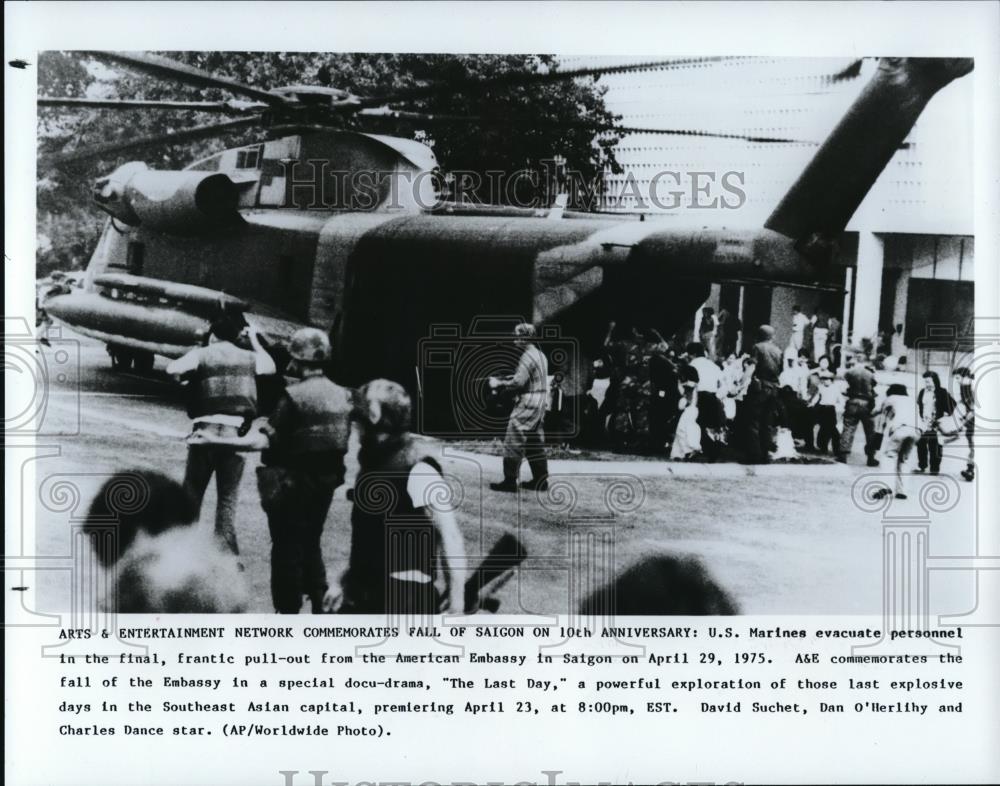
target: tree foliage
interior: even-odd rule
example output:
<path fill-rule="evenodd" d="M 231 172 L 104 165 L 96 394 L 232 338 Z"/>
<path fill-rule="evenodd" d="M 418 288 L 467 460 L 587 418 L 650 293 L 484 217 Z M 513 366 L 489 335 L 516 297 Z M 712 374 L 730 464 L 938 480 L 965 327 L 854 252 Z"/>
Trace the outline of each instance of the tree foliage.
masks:
<path fill-rule="evenodd" d="M 399 106 L 412 111 L 477 117 L 474 121 L 431 123 L 346 116 L 345 127 L 420 139 L 431 145 L 445 171 L 495 171 L 540 170 L 557 155 L 586 182 L 598 180 L 606 167 L 617 168 L 613 150 L 619 138 L 612 129 L 620 119 L 607 110 L 598 78 L 540 81 L 516 85 L 496 81 L 514 75 L 544 73 L 558 68 L 556 58 L 545 55 L 338 54 L 263 52 L 166 52 L 165 56 L 265 90 L 293 84 L 328 84 L 361 96 L 388 94 L 406 88 L 432 84 L 434 90 Z M 89 198 L 93 180 L 128 160 L 140 159 L 157 168 L 180 168 L 200 157 L 262 138 L 263 129 L 248 129 L 214 139 L 159 146 L 99 160 L 89 160 L 38 173 L 39 272 L 85 264 L 97 239 L 104 218 Z M 53 96 L 179 100 L 226 100 L 234 97 L 224 90 L 197 88 L 132 72 L 72 53 L 46 52 L 39 59 L 39 95 Z M 39 154 L 71 150 L 118 139 L 155 134 L 223 120 L 218 114 L 186 111 L 41 108 L 38 117 Z M 469 82 L 495 82 L 492 86 L 469 88 Z"/>

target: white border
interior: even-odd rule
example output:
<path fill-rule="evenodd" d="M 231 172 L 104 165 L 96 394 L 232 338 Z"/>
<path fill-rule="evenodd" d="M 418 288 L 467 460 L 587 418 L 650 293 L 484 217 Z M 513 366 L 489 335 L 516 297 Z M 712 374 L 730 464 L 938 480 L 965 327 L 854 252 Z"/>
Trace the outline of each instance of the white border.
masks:
<path fill-rule="evenodd" d="M 204 3 L 122 3 L 39 3 L 5 4 L 5 313 L 32 317 L 35 228 L 35 70 L 13 70 L 6 62 L 18 58 L 37 63 L 37 51 L 47 49 L 86 49 L 168 50 L 172 49 L 342 51 L 551 52 L 562 54 L 854 56 L 884 55 L 973 56 L 976 60 L 975 173 L 977 314 L 1000 317 L 1000 232 L 1000 172 L 999 5 L 995 3 L 515 3 Z M 572 774 L 581 779 L 589 764 L 615 760 L 613 740 L 590 745 Z M 1000 521 L 996 484 L 982 483 L 981 521 Z M 969 777 L 991 780 L 1000 775 L 995 756 L 993 773 L 963 772 L 959 761 L 948 772 L 926 772 L 927 781 Z M 114 766 L 107 754 L 76 762 L 77 772 L 100 776 L 101 766 Z M 933 727 L 907 741 L 915 753 L 942 741 Z M 984 478 L 998 477 L 996 451 L 980 451 Z M 787 737 L 789 762 L 808 754 Z M 59 751 L 39 752 L 37 762 L 59 760 Z M 170 773 L 159 770 L 143 782 L 170 781 Z M 847 758 L 874 753 L 843 750 L 840 755 Z M 895 769 L 886 760 L 885 779 L 892 780 Z M 997 379 L 985 394 L 998 399 Z M 763 763 L 757 761 L 744 772 L 760 773 Z M 437 755 L 426 749 L 412 763 Z M 467 755 L 494 758 L 486 749 Z M 834 739 L 824 754 L 833 755 Z M 705 749 L 705 758 L 721 752 Z M 986 725 L 996 727 L 996 713 Z"/>

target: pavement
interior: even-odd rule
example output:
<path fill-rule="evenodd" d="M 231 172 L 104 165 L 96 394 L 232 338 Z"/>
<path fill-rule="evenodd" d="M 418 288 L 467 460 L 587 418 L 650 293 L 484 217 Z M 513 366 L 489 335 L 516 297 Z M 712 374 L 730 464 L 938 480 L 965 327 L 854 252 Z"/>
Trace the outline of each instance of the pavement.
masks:
<path fill-rule="evenodd" d="M 500 458 L 439 442 L 440 454 L 471 564 L 504 532 L 516 532 L 531 555 L 519 575 L 500 592 L 501 612 L 536 614 L 564 613 L 575 607 L 585 590 L 652 553 L 696 555 L 745 612 L 780 614 L 882 614 L 883 529 L 896 521 L 924 522 L 929 526 L 931 553 L 957 556 L 976 553 L 975 485 L 960 481 L 965 456 L 957 446 L 946 448 L 942 476 L 912 476 L 909 498 L 879 506 L 865 497 L 890 475 L 865 468 L 859 445 L 849 464 L 776 464 L 760 467 L 725 464 L 561 458 L 551 463 L 552 485 L 548 494 L 491 492 L 487 484 L 500 476 Z M 102 344 L 68 335 L 36 356 L 48 377 L 39 445 L 50 446 L 35 463 L 34 487 L 24 489 L 38 500 L 33 546 L 38 555 L 70 554 L 73 531 L 102 482 L 113 472 L 145 466 L 181 480 L 185 464 L 188 421 L 178 387 L 165 377 L 161 358 L 151 376 L 112 372 Z M 256 454 L 248 454 L 238 510 L 238 537 L 253 600 L 251 611 L 269 612 L 269 538 L 255 483 Z M 346 484 L 337 491 L 323 539 L 324 558 L 332 581 L 343 571 L 349 547 L 349 504 L 344 497 L 358 466 L 351 450 Z M 961 571 L 941 571 L 931 579 L 931 612 L 960 613 L 974 606 L 974 576 Z M 44 613 L 65 610 L 73 598 L 69 575 L 53 573 L 37 575 L 35 602 Z M 199 526 L 211 527 L 215 501 L 214 489 L 208 489 Z M 67 482 L 74 490 L 73 505 L 64 501 Z M 933 502 L 934 495 L 946 494 L 948 503 Z"/>

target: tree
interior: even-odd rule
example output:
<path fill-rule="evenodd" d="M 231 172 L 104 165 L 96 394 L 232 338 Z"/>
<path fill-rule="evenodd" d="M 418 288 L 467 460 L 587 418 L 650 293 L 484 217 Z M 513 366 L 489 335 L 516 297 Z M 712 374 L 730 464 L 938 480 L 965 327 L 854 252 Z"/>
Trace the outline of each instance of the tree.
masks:
<path fill-rule="evenodd" d="M 268 89 L 291 84 L 328 84 L 361 96 L 382 95 L 425 85 L 434 88 L 403 105 L 407 109 L 431 114 L 473 116 L 475 120 L 432 123 L 345 116 L 344 127 L 421 139 L 432 146 L 444 170 L 481 173 L 527 171 L 550 175 L 554 158 L 588 184 L 598 180 L 607 166 L 618 171 L 613 149 L 620 137 L 613 131 L 620 118 L 607 111 L 603 98 L 605 90 L 596 77 L 506 84 L 502 80 L 557 70 L 558 61 L 550 55 L 337 54 L 264 52 L 173 52 L 165 56 L 247 84 Z M 89 192 L 94 179 L 128 160 L 140 159 L 157 168 L 178 168 L 221 149 L 249 143 L 264 135 L 261 129 L 247 129 L 216 139 L 164 145 L 101 160 L 89 160 L 39 173 L 38 196 L 39 247 L 38 272 L 85 263 L 95 245 L 104 216 L 93 204 Z M 45 52 L 39 59 L 39 91 L 41 95 L 162 100 L 225 100 L 234 97 L 219 89 L 202 89 L 106 66 L 96 60 L 62 52 Z M 152 134 L 219 121 L 219 115 L 191 111 L 62 109 L 42 108 L 38 121 L 40 155 L 71 150 L 115 139 Z M 491 193 L 486 178 L 467 195 L 484 202 L 504 200 L 504 193 Z"/>

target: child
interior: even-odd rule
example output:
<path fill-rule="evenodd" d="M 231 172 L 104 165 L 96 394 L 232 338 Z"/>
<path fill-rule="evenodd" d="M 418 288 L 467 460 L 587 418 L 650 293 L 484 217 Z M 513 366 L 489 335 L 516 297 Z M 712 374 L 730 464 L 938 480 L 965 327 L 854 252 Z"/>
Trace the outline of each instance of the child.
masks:
<path fill-rule="evenodd" d="M 837 427 L 838 413 L 843 406 L 843 395 L 840 389 L 834 385 L 834 374 L 826 369 L 820 373 L 820 387 L 810 403 L 814 408 L 819 426 L 819 432 L 817 440 L 817 449 L 819 453 L 827 453 L 829 449 L 834 449 L 839 443 L 839 433 Z"/>
<path fill-rule="evenodd" d="M 895 476 L 895 485 L 892 491 L 887 487 L 877 490 L 873 496 L 878 499 L 893 493 L 897 499 L 906 499 L 903 480 L 903 470 L 916 443 L 919 435 L 916 425 L 914 405 L 908 396 L 906 387 L 901 384 L 891 384 L 888 389 L 885 400 L 873 414 L 885 420 L 880 458 L 883 467 L 892 466 Z"/>

